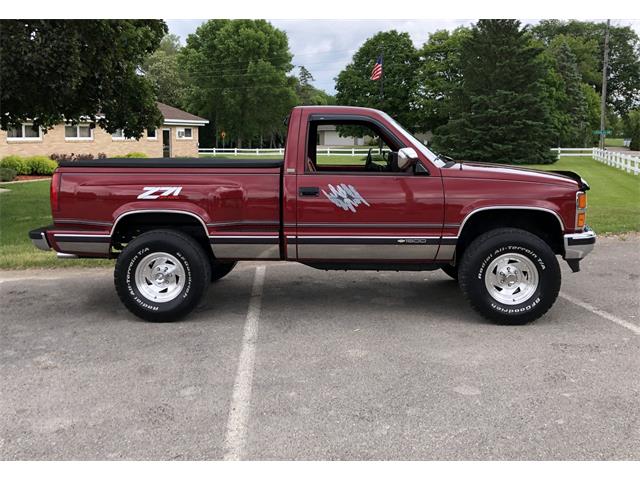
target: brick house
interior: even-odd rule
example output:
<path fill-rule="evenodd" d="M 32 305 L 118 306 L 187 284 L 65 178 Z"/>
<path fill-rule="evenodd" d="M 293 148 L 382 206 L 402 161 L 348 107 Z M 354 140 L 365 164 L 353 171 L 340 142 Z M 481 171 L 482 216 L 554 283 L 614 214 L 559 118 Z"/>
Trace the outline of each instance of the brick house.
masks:
<path fill-rule="evenodd" d="M 23 156 L 61 154 L 66 153 L 93 154 L 96 158 L 100 152 L 110 157 L 118 157 L 133 152 L 141 152 L 150 157 L 196 157 L 198 153 L 198 127 L 208 124 L 207 120 L 171 106 L 157 102 L 158 107 L 164 119 L 162 126 L 154 130 L 145 131 L 140 140 L 124 138 L 121 131 L 111 134 L 99 127 L 93 128 L 89 122 L 79 124 L 74 126 L 62 124 L 56 126 L 45 133 L 34 129 L 27 123 L 7 131 L 0 130 L 0 158 L 9 155 L 19 155 Z"/>

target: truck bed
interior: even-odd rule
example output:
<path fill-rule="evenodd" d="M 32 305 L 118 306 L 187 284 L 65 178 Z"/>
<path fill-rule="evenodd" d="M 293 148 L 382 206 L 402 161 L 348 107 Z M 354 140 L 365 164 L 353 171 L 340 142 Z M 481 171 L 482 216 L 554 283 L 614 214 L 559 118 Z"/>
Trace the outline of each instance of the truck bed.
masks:
<path fill-rule="evenodd" d="M 118 168 L 281 168 L 284 162 L 284 159 L 261 159 L 239 158 L 232 158 L 113 158 L 92 160 L 70 161 L 66 161 L 60 162 L 60 167 L 85 167 L 107 168 L 111 167 Z"/>

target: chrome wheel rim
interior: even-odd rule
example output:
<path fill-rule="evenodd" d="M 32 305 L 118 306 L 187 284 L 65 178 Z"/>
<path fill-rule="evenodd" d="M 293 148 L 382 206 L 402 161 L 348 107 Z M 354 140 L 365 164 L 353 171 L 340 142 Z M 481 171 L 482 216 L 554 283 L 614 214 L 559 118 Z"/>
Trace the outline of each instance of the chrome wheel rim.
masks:
<path fill-rule="evenodd" d="M 523 255 L 515 253 L 508 253 L 499 256 L 490 263 L 487 269 L 485 277 L 485 285 L 487 290 L 493 299 L 504 304 L 511 305 L 515 305 L 524 303 L 532 297 L 536 291 L 539 283 L 539 277 L 537 269 L 533 261 Z"/>
<path fill-rule="evenodd" d="M 165 303 L 174 299 L 179 296 L 183 289 L 185 284 L 185 273 L 184 268 L 179 260 L 172 255 L 164 252 L 156 252 L 148 255 L 142 259 L 136 268 L 135 275 L 135 280 L 136 286 L 141 295 L 152 302 L 159 303 Z"/>

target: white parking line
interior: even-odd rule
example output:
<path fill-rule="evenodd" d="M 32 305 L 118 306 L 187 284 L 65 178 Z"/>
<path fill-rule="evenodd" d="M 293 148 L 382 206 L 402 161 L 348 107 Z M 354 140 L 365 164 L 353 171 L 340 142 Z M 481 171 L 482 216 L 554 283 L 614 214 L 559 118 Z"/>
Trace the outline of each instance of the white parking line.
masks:
<path fill-rule="evenodd" d="M 599 309 L 589 304 L 564 293 L 565 292 L 560 292 L 559 296 L 589 311 L 632 331 L 637 335 L 640 335 L 640 326 L 631 323 L 617 317 L 605 311 Z"/>
<path fill-rule="evenodd" d="M 225 449 L 224 460 L 241 460 L 245 447 L 248 422 L 250 411 L 251 396 L 259 318 L 260 314 L 265 272 L 265 266 L 257 266 L 252 291 L 246 319 L 238 368 L 234 384 L 225 440 Z"/>

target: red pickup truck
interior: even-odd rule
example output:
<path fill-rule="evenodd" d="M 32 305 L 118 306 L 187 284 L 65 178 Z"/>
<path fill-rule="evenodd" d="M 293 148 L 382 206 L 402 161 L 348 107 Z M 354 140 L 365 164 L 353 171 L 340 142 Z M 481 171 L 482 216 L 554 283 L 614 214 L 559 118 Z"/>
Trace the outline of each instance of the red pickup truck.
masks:
<path fill-rule="evenodd" d="M 321 269 L 352 270 L 442 270 L 457 279 L 464 296 L 481 315 L 504 324 L 522 324 L 540 317 L 552 306 L 560 290 L 561 274 L 556 255 L 562 256 L 576 272 L 580 261 L 592 250 L 597 236 L 585 224 L 588 184 L 573 172 L 545 172 L 487 164 L 459 162 L 435 154 L 384 112 L 361 107 L 295 107 L 289 117 L 285 159 L 105 159 L 61 164 L 51 180 L 52 225 L 29 232 L 36 247 L 57 250 L 59 257 L 116 258 L 115 288 L 128 310 L 149 321 L 172 321 L 196 307 L 208 284 L 228 274 L 239 260 L 293 261 Z M 341 140 L 335 132 L 352 135 L 372 146 L 367 155 L 328 156 L 318 145 Z"/>

